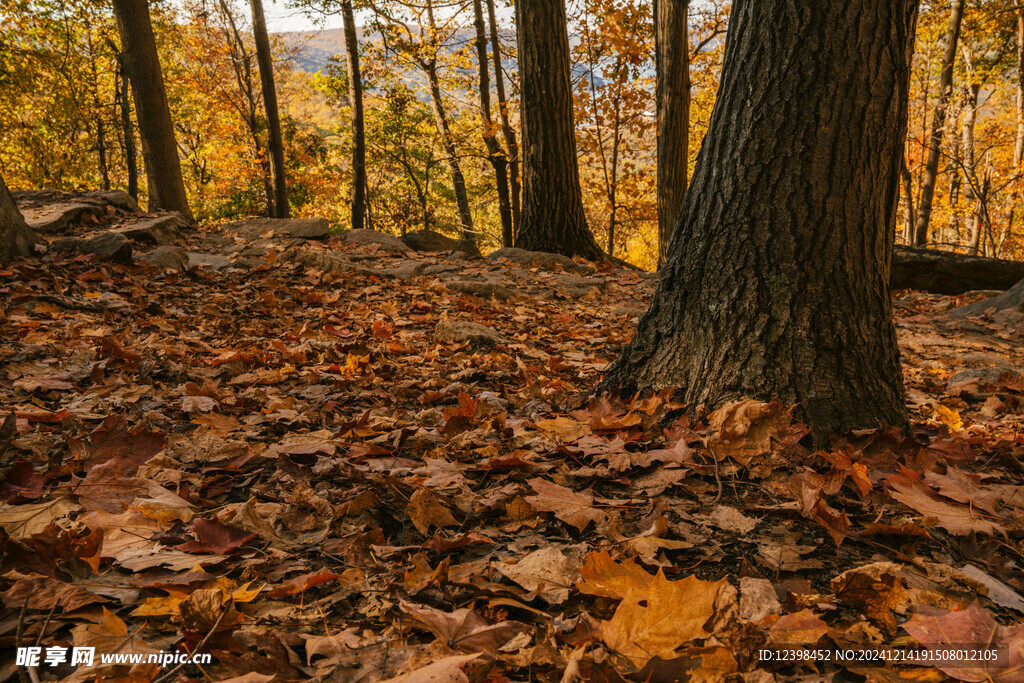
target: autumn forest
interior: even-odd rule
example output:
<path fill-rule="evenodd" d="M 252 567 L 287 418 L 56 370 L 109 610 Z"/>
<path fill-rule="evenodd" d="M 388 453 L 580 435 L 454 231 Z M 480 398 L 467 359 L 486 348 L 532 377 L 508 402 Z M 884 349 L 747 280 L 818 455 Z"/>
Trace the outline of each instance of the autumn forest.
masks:
<path fill-rule="evenodd" d="M 1024 5 L 998 0 L 0 0 L 0 681 L 469 683 L 906 681 L 1024 682 L 1024 107 Z"/>

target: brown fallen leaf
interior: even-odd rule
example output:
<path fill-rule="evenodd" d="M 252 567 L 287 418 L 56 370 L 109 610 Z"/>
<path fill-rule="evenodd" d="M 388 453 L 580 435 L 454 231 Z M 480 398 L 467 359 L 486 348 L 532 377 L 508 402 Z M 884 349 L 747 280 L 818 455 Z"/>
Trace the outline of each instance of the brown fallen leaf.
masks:
<path fill-rule="evenodd" d="M 630 592 L 623 600 L 609 621 L 602 622 L 602 633 L 604 641 L 609 648 L 630 660 L 634 666 L 641 667 L 653 657 L 672 659 L 677 649 L 688 642 L 710 635 L 703 627 L 714 615 L 716 598 L 725 581 L 706 582 L 691 576 L 679 581 L 668 581 L 660 571 L 644 592 Z"/>
<path fill-rule="evenodd" d="M 576 585 L 580 591 L 587 594 L 618 599 L 622 599 L 634 592 L 645 593 L 655 578 L 642 568 L 631 558 L 621 563 L 616 563 L 606 551 L 595 551 L 588 554 L 580 570 L 580 577 Z"/>
<path fill-rule="evenodd" d="M 407 510 L 410 519 L 417 530 L 424 535 L 429 535 L 430 526 L 444 527 L 460 525 L 449 509 L 437 494 L 426 488 L 420 488 L 415 491 L 411 497 Z"/>
<path fill-rule="evenodd" d="M 535 594 L 549 604 L 560 604 L 568 600 L 570 589 L 578 576 L 577 564 L 555 547 L 547 547 L 531 553 L 514 564 L 503 562 L 492 565 L 500 572 L 527 590 Z"/>
<path fill-rule="evenodd" d="M 798 612 L 784 615 L 777 620 L 768 631 L 769 640 L 778 645 L 813 645 L 824 635 L 828 632 L 828 626 L 809 609 L 805 609 Z"/>
<path fill-rule="evenodd" d="M 238 549 L 245 544 L 256 537 L 256 534 L 248 532 L 223 524 L 218 518 L 214 517 L 209 519 L 196 519 L 193 523 L 193 530 L 198 540 L 187 542 L 178 546 L 178 550 L 191 553 L 202 553 L 223 555 Z"/>
<path fill-rule="evenodd" d="M 13 539 L 20 540 L 41 532 L 50 524 L 82 508 L 63 496 L 41 502 L 14 506 L 3 506 L 0 510 L 0 528 L 4 529 Z"/>
<path fill-rule="evenodd" d="M 480 656 L 478 653 L 473 655 L 450 656 L 416 670 L 387 680 L 381 683 L 468 683 L 469 679 L 463 671 L 464 665 Z"/>
<path fill-rule="evenodd" d="M 65 583 L 50 577 L 37 575 L 18 579 L 10 588 L 0 594 L 7 606 L 20 606 L 26 604 L 29 609 L 47 611 L 58 605 L 66 614 L 88 604 L 109 602 L 106 598 L 69 583 Z"/>
<path fill-rule="evenodd" d="M 605 519 L 605 513 L 593 507 L 594 495 L 589 492 L 579 493 L 545 479 L 535 478 L 527 481 L 538 495 L 532 496 L 525 496 L 524 500 L 538 510 L 550 512 L 554 512 L 556 517 L 582 531 L 591 522 L 599 523 Z"/>
<path fill-rule="evenodd" d="M 434 587 L 442 585 L 447 581 L 447 575 L 451 560 L 451 556 L 447 557 L 435 568 L 430 566 L 426 553 L 418 553 L 413 559 L 413 567 L 404 573 L 404 584 L 410 595 L 414 595 L 429 587 Z"/>
<path fill-rule="evenodd" d="M 965 536 L 974 533 L 992 535 L 1005 533 L 1004 527 L 981 513 L 966 506 L 945 502 L 931 497 L 921 485 L 913 485 L 897 482 L 889 482 L 892 497 L 907 506 L 923 515 L 926 521 L 933 520 L 935 524 L 955 535 Z"/>
<path fill-rule="evenodd" d="M 1000 647 L 1008 649 L 1008 655 L 1003 657 L 1003 661 L 978 661 L 967 667 L 963 661 L 934 665 L 948 675 L 959 680 L 977 682 L 988 681 L 1004 683 L 1019 683 L 1024 680 L 1024 625 L 1008 627 L 999 624 L 976 602 L 961 611 L 949 611 L 922 605 L 917 612 L 901 627 L 928 650 L 940 652 L 945 649 Z"/>
<path fill-rule="evenodd" d="M 520 633 L 530 629 L 526 624 L 512 621 L 503 621 L 492 625 L 474 611 L 464 608 L 449 612 L 400 600 L 399 605 L 402 612 L 408 615 L 451 648 L 469 651 L 481 651 L 493 654 L 503 645 Z"/>
<path fill-rule="evenodd" d="M 877 562 L 844 572 L 831 581 L 831 588 L 836 598 L 841 604 L 857 609 L 868 619 L 881 625 L 890 633 L 894 633 L 896 629 L 896 617 L 894 613 L 903 613 L 911 596 L 905 588 L 905 582 L 901 577 L 901 565 L 887 562 Z"/>

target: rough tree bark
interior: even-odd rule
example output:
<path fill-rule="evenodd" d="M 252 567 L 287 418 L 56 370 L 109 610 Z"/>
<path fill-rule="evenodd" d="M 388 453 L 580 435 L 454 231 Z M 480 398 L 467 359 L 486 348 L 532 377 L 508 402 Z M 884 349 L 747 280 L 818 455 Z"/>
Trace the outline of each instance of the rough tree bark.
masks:
<path fill-rule="evenodd" d="M 178 211 L 191 219 L 191 214 L 184 185 L 171 117 L 149 12 L 148 0 L 114 0 L 113 5 L 118 25 L 124 57 L 125 70 L 131 83 L 142 144 L 149 195 L 149 209 Z"/>
<path fill-rule="evenodd" d="M 268 132 L 268 147 L 270 152 L 274 189 L 274 218 L 288 218 L 290 213 L 284 159 L 284 152 L 273 67 L 272 53 L 263 10 L 262 0 L 250 0 L 252 12 L 253 30 Z"/>
<path fill-rule="evenodd" d="M 655 0 L 654 15 L 656 58 L 656 102 L 658 129 L 657 136 L 657 203 L 659 246 L 659 267 L 665 263 L 672 232 L 681 209 L 687 186 L 690 97 L 688 22 L 688 0 Z"/>
<path fill-rule="evenodd" d="M 35 240 L 2 176 L 0 176 L 0 263 L 5 263 L 14 259 L 30 255 Z"/>
<path fill-rule="evenodd" d="M 508 157 L 508 164 L 511 208 L 513 227 L 513 240 L 502 246 L 512 246 L 514 239 L 514 234 L 520 222 L 520 202 L 521 196 L 519 151 L 515 132 L 511 126 L 508 110 L 508 103 L 505 91 L 501 48 L 499 40 L 498 27 L 495 10 L 494 0 L 487 0 L 487 6 L 493 64 L 495 69 L 495 86 L 498 99 L 499 114 Z"/>
<path fill-rule="evenodd" d="M 919 212 L 916 226 L 914 243 L 917 247 L 926 245 L 928 240 L 928 231 L 936 183 L 948 102 L 952 92 L 953 70 L 961 28 L 964 6 L 964 0 L 952 0 L 949 24 L 945 41 L 945 50 L 943 59 L 938 98 L 934 113 L 927 160 L 925 164 L 919 202 Z"/>
<path fill-rule="evenodd" d="M 640 390 L 675 386 L 686 403 L 713 406 L 744 396 L 795 404 L 818 438 L 855 429 L 908 424 L 891 303 L 890 272 L 903 147 L 906 133 L 910 62 L 916 20 L 917 0 L 738 0 L 734 2 L 717 102 L 651 308 L 641 319 L 635 337 L 606 373 L 601 389 Z"/>
<path fill-rule="evenodd" d="M 351 229 L 361 229 L 367 227 L 367 212 L 366 208 L 367 196 L 366 150 L 363 105 L 363 90 L 359 60 L 359 44 L 351 0 L 342 0 L 341 7 L 345 39 L 345 54 L 348 77 L 348 95 L 351 115 L 352 143 L 352 183 L 350 204 L 351 208 Z"/>
<path fill-rule="evenodd" d="M 489 72 L 487 58 L 487 40 L 481 0 L 473 0 L 474 21 L 478 67 L 481 120 L 483 139 L 488 152 L 488 158 L 495 174 L 500 217 L 502 225 L 502 246 L 512 246 L 514 239 L 514 230 L 508 182 L 508 157 L 498 142 L 491 113 Z"/>
<path fill-rule="evenodd" d="M 601 260 L 605 257 L 588 227 L 584 213 L 577 161 L 569 67 L 569 53 L 564 0 L 519 0 L 516 4 L 518 34 L 523 152 L 523 188 L 521 217 L 514 246 L 525 249 Z"/>

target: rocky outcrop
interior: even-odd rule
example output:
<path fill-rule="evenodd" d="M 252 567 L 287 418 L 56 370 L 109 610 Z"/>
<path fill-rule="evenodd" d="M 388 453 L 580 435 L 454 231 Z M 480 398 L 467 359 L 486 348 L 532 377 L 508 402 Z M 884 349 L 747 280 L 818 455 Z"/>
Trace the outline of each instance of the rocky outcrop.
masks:
<path fill-rule="evenodd" d="M 53 249 L 57 251 L 70 251 L 94 255 L 100 260 L 116 263 L 131 263 L 133 250 L 131 242 L 122 234 L 112 231 L 105 231 L 91 236 L 82 238 L 68 237 L 61 238 L 53 244 Z"/>
<path fill-rule="evenodd" d="M 327 238 L 330 234 L 330 227 L 327 219 L 321 218 L 277 219 L 267 218 L 254 218 L 229 222 L 220 226 L 224 233 L 234 234 L 246 239 L 253 239 L 263 237 L 288 237 L 312 240 L 319 240 Z"/>

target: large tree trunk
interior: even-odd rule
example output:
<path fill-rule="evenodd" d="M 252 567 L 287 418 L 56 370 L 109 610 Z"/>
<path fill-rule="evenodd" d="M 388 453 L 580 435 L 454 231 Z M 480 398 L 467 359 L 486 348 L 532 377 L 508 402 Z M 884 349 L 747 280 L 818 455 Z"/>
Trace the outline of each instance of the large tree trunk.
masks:
<path fill-rule="evenodd" d="M 588 227 L 584 213 L 577 161 L 565 9 L 563 0 L 519 0 L 516 4 L 518 33 L 523 150 L 523 188 L 521 220 L 516 237 L 516 247 L 598 260 L 605 258 Z"/>
<path fill-rule="evenodd" d="M 654 0 L 654 15 L 656 55 L 656 100 L 658 131 L 657 136 L 657 202 L 659 249 L 659 266 L 664 264 L 673 229 L 679 216 L 687 186 L 690 91 L 688 25 L 687 19 L 689 0 Z"/>
<path fill-rule="evenodd" d="M 892 268 L 892 289 L 913 289 L 948 295 L 956 295 L 975 290 L 990 290 L 1007 289 L 1024 278 L 1024 262 L 971 256 L 932 249 L 896 246 Z"/>
<path fill-rule="evenodd" d="M 924 246 L 928 241 L 928 231 L 935 189 L 947 108 L 952 91 L 953 70 L 960 33 L 964 6 L 964 0 L 952 0 L 949 24 L 946 38 L 938 98 L 933 119 L 927 160 L 925 165 L 919 203 L 920 205 L 915 234 L 915 245 Z"/>
<path fill-rule="evenodd" d="M 341 5 L 345 39 L 345 53 L 348 76 L 349 105 L 351 114 L 352 148 L 351 229 L 363 229 L 367 226 L 366 194 L 367 190 L 366 155 L 363 103 L 363 90 L 359 60 L 359 45 L 351 0 L 342 0 Z"/>
<path fill-rule="evenodd" d="M 498 143 L 491 114 L 489 72 L 487 58 L 487 40 L 481 0 L 473 0 L 474 21 L 478 67 L 481 120 L 483 139 L 488 152 L 488 157 L 495 174 L 500 217 L 502 225 L 502 246 L 512 246 L 514 239 L 514 231 L 507 175 L 508 161 L 506 154 Z"/>
<path fill-rule="evenodd" d="M 519 152 L 515 133 L 511 125 L 508 110 L 508 103 L 505 92 L 503 68 L 497 23 L 494 4 L 494 0 L 487 0 L 487 4 L 493 64 L 495 69 L 495 86 L 498 99 L 499 113 L 508 156 L 508 164 L 511 208 L 513 227 L 513 238 L 520 221 L 520 203 L 521 193 L 519 167 Z M 511 241 L 503 246 L 513 246 Z"/>
<path fill-rule="evenodd" d="M 716 406 L 743 396 L 796 404 L 817 437 L 857 429 L 908 424 L 891 303 L 890 270 L 903 148 L 906 130 L 910 64 L 917 0 L 804 0 L 738 0 L 734 4 L 717 102 L 651 308 L 641 319 L 635 337 L 607 372 L 601 388 L 635 390 L 675 387 L 688 404 Z"/>
<path fill-rule="evenodd" d="M 35 240 L 21 213 L 2 176 L 0 176 L 0 263 L 5 263 L 14 259 L 30 255 Z"/>
<path fill-rule="evenodd" d="M 273 59 L 263 9 L 262 0 L 250 0 L 252 10 L 253 32 L 267 122 L 268 136 L 268 144 L 272 165 L 274 193 L 274 218 L 288 218 L 290 213 L 284 159 L 284 152 L 273 68 Z"/>
<path fill-rule="evenodd" d="M 120 33 L 126 72 L 130 80 L 141 138 L 148 184 L 149 211 L 163 210 L 178 211 L 191 218 L 191 214 L 185 190 L 169 107 L 150 17 L 148 0 L 114 0 L 113 5 Z"/>

